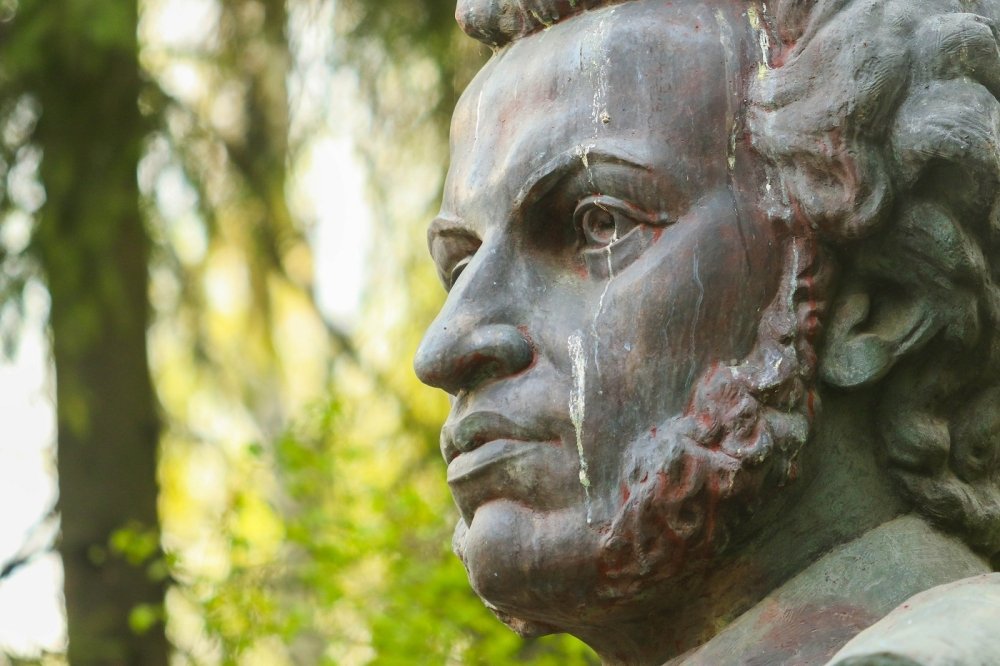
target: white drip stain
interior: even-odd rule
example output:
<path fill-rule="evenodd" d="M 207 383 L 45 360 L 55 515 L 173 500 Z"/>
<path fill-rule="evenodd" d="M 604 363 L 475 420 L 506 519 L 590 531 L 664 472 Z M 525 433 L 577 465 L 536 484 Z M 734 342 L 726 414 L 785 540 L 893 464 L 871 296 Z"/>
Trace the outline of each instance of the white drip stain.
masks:
<path fill-rule="evenodd" d="M 750 6 L 747 11 L 747 16 L 752 29 L 758 33 L 758 43 L 761 51 L 762 59 L 758 69 L 758 79 L 764 79 L 770 69 L 770 38 L 760 15 L 755 6 Z M 766 12 L 766 5 L 762 5 L 763 10 Z"/>
<path fill-rule="evenodd" d="M 479 139 L 479 133 L 480 121 L 481 107 L 483 96 L 483 91 L 481 90 L 478 98 L 476 112 L 476 121 L 474 135 L 474 143 L 477 143 Z"/>
<path fill-rule="evenodd" d="M 592 103 L 592 115 L 594 126 L 594 133 L 596 137 L 600 127 L 609 123 L 611 119 L 608 109 L 609 87 L 609 74 L 608 70 L 610 62 L 608 54 L 608 36 L 605 26 L 606 19 L 602 18 L 594 32 L 594 55 L 590 63 L 590 76 L 594 91 L 594 95 Z M 607 17 L 613 16 L 615 10 L 611 9 Z"/>
<path fill-rule="evenodd" d="M 608 245 L 605 249 L 607 263 L 608 277 L 598 302 L 598 306 L 593 316 L 591 327 L 591 336 L 593 340 L 594 348 L 593 354 L 595 367 L 599 388 L 598 392 L 600 396 L 603 392 L 600 388 L 602 382 L 602 378 L 598 353 L 600 339 L 598 333 L 598 320 L 603 310 L 605 299 L 607 295 L 615 276 L 612 260 L 612 245 L 618 241 L 618 234 L 616 229 Z"/>
<path fill-rule="evenodd" d="M 591 143 L 586 145 L 577 147 L 575 150 L 575 154 L 581 158 L 583 166 L 587 173 L 588 180 L 592 188 L 597 189 L 590 166 L 589 159 L 589 152 L 597 145 L 592 143 Z"/>
<path fill-rule="evenodd" d="M 800 271 L 800 263 L 801 259 L 799 246 L 793 239 L 792 244 L 793 262 L 791 279 L 791 283 L 788 295 L 788 311 L 792 317 L 796 317 L 795 294 L 798 282 Z"/>
<path fill-rule="evenodd" d="M 697 337 L 696 339 L 697 326 L 704 300 L 705 292 L 704 285 L 701 279 L 698 252 L 698 247 L 696 246 L 693 258 L 693 278 L 698 288 L 698 297 L 694 315 L 691 326 L 691 344 L 690 351 L 691 367 L 686 384 L 690 387 L 694 378 L 695 365 L 694 362 L 697 345 Z"/>
<path fill-rule="evenodd" d="M 579 480 L 586 494 L 587 517 L 587 523 L 591 524 L 591 497 L 590 490 L 591 484 L 588 471 L 588 465 L 583 448 L 583 424 L 585 419 L 586 359 L 583 349 L 582 335 L 575 333 L 568 337 L 568 350 L 572 365 L 571 369 L 573 382 L 569 402 L 570 417 L 575 430 L 576 444 L 579 461 Z"/>
<path fill-rule="evenodd" d="M 736 90 L 736 72 L 737 68 L 730 27 L 721 10 L 716 10 L 715 16 L 719 31 L 719 41 L 723 51 L 725 59 L 727 76 L 727 86 L 729 91 Z M 728 123 L 731 128 L 727 151 L 727 161 L 730 172 L 734 171 L 736 164 L 736 148 L 739 125 L 733 107 L 732 95 L 727 95 L 727 117 Z"/>

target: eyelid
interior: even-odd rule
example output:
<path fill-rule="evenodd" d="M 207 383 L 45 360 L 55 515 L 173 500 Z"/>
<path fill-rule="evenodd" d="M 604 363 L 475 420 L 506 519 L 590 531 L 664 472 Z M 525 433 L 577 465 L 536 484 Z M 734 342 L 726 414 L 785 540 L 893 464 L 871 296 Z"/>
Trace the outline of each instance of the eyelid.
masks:
<path fill-rule="evenodd" d="M 669 225 L 673 221 L 667 213 L 659 212 L 650 212 L 636 205 L 613 196 L 597 194 L 583 198 L 579 201 L 573 214 L 574 222 L 578 224 L 585 212 L 593 206 L 609 212 L 617 212 L 623 214 L 637 223 L 660 227 Z"/>

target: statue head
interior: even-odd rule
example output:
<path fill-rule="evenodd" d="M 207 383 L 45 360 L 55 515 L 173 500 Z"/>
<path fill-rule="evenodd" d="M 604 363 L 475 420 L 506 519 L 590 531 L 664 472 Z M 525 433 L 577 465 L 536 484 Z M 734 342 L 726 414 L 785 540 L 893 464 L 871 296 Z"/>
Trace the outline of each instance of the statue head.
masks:
<path fill-rule="evenodd" d="M 1000 296 L 996 283 L 1000 231 L 1000 61 L 994 0 L 788 0 L 764 4 L 747 0 L 461 0 L 456 15 L 466 31 L 496 51 L 461 99 L 452 124 L 452 158 L 440 216 L 429 227 L 429 247 L 450 295 L 416 355 L 419 378 L 454 395 L 452 412 L 441 434 L 449 481 L 461 515 L 454 542 L 475 589 L 500 618 L 524 634 L 569 630 L 600 648 L 601 634 L 651 617 L 687 609 L 697 641 L 712 613 L 736 613 L 817 553 L 869 526 L 836 516 L 778 567 L 771 544 L 791 542 L 790 526 L 832 483 L 853 483 L 847 462 L 864 471 L 846 509 L 879 520 L 914 509 L 988 556 L 1000 551 Z M 754 590 L 700 616 L 690 605 L 743 575 Z M 865 440 L 857 449 L 828 443 Z"/>

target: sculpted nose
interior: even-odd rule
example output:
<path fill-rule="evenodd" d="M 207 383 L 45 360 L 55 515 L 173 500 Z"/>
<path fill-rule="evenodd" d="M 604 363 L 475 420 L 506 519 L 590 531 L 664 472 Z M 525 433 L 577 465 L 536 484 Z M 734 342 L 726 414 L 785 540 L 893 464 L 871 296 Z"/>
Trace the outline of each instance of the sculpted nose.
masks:
<path fill-rule="evenodd" d="M 530 344 L 516 327 L 505 324 L 480 325 L 475 327 L 456 324 L 455 320 L 447 321 L 444 311 L 427 332 L 416 354 L 414 365 L 417 376 L 426 384 L 440 388 L 452 394 L 471 389 L 484 382 L 513 375 L 528 367 L 532 362 L 534 353 Z"/>

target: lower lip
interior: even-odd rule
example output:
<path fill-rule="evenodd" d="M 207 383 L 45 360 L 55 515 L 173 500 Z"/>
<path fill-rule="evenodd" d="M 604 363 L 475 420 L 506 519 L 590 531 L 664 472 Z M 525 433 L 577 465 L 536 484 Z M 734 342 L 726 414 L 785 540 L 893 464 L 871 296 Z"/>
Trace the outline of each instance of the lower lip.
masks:
<path fill-rule="evenodd" d="M 447 469 L 447 480 L 449 484 L 462 483 L 476 478 L 486 473 L 493 467 L 501 463 L 508 463 L 531 453 L 539 443 L 519 440 L 502 439 L 490 441 L 471 451 L 461 454 L 452 460 Z"/>

